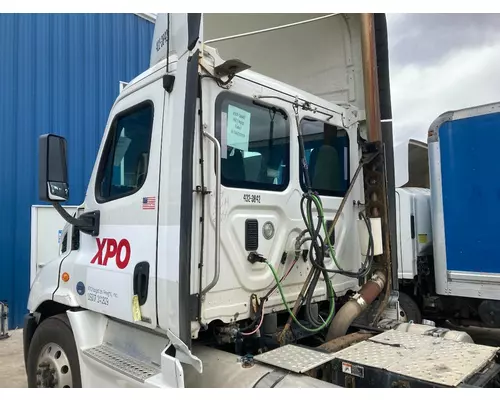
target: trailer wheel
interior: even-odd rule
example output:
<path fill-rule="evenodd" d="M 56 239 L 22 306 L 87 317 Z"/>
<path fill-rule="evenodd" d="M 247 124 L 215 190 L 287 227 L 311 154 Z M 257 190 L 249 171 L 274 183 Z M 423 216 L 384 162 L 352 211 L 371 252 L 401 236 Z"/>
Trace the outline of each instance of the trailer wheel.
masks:
<path fill-rule="evenodd" d="M 410 296 L 403 292 L 399 292 L 399 302 L 401 311 L 405 314 L 408 321 L 412 321 L 415 323 L 421 323 L 422 319 L 421 312 L 417 304 Z"/>
<path fill-rule="evenodd" d="M 78 354 L 71 327 L 68 319 L 65 314 L 60 314 L 49 318 L 43 321 L 35 331 L 28 353 L 27 368 L 28 387 L 32 388 L 36 387 L 53 388 L 81 388 L 81 380 Z"/>

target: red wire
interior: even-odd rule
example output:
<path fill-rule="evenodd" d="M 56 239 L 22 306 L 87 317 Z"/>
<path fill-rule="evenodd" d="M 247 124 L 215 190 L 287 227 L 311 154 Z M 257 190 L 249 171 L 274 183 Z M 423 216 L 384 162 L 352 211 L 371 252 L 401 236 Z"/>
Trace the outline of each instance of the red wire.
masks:
<path fill-rule="evenodd" d="M 263 322 L 264 316 L 264 309 L 262 309 L 262 312 L 260 321 L 257 327 L 252 332 L 246 333 L 241 333 L 242 336 L 248 336 L 252 335 L 257 332 L 260 328 Z M 297 260 L 294 260 L 293 262 L 284 276 L 281 278 L 280 283 L 288 276 L 296 263 Z M 272 293 L 268 296 L 273 295 L 277 288 L 275 288 Z"/>
<path fill-rule="evenodd" d="M 294 260 L 291 265 L 289 269 L 286 274 L 281 281 L 283 281 L 289 274 L 295 265 L 297 261 L 298 260 Z"/>
<path fill-rule="evenodd" d="M 255 330 L 249 333 L 240 333 L 244 336 L 248 336 L 252 335 L 257 332 L 260 328 L 263 322 L 264 316 L 264 310 L 262 310 L 261 317 L 260 321 L 258 325 L 255 329 Z"/>

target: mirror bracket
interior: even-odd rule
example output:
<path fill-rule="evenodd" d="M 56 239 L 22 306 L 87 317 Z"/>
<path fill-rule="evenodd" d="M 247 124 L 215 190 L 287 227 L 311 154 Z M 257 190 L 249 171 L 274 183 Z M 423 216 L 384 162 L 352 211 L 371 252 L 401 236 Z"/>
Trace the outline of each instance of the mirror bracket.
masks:
<path fill-rule="evenodd" d="M 57 202 L 52 202 L 52 205 L 65 221 L 78 229 L 82 232 L 90 235 L 94 237 L 99 236 L 100 214 L 99 210 L 85 213 L 76 218 L 72 216 Z"/>

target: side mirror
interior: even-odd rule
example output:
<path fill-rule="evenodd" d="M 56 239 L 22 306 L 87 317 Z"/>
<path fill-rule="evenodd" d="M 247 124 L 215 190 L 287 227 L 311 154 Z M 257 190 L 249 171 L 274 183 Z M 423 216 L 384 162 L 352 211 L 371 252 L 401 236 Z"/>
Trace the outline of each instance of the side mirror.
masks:
<path fill-rule="evenodd" d="M 61 202 L 69 199 L 69 188 L 67 174 L 66 147 L 66 140 L 62 137 L 51 134 L 41 135 L 39 142 L 39 196 L 40 200 L 50 202 Z"/>

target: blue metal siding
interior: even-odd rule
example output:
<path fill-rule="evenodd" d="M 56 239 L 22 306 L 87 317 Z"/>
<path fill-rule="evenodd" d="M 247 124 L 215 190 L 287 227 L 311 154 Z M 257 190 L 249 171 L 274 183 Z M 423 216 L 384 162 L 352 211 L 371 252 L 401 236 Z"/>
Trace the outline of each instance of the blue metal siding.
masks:
<path fill-rule="evenodd" d="M 51 132 L 65 136 L 68 140 L 69 177 L 71 204 L 80 204 L 83 199 L 110 109 L 119 91 L 119 81 L 128 81 L 148 68 L 152 36 L 154 27 L 152 23 L 132 14 L 0 14 L 0 228 L 0 300 L 7 300 L 10 308 L 10 327 L 21 326 L 26 309 L 29 290 L 30 235 L 30 207 L 38 203 L 38 135 Z"/>
<path fill-rule="evenodd" d="M 439 138 L 440 144 L 444 223 L 445 231 L 447 269 L 458 271 L 500 273 L 500 261 L 498 255 L 498 228 L 500 224 L 500 214 L 498 210 L 500 199 L 500 181 L 498 177 L 498 150 L 500 146 L 500 113 L 489 114 L 446 122 L 439 128 Z"/>

